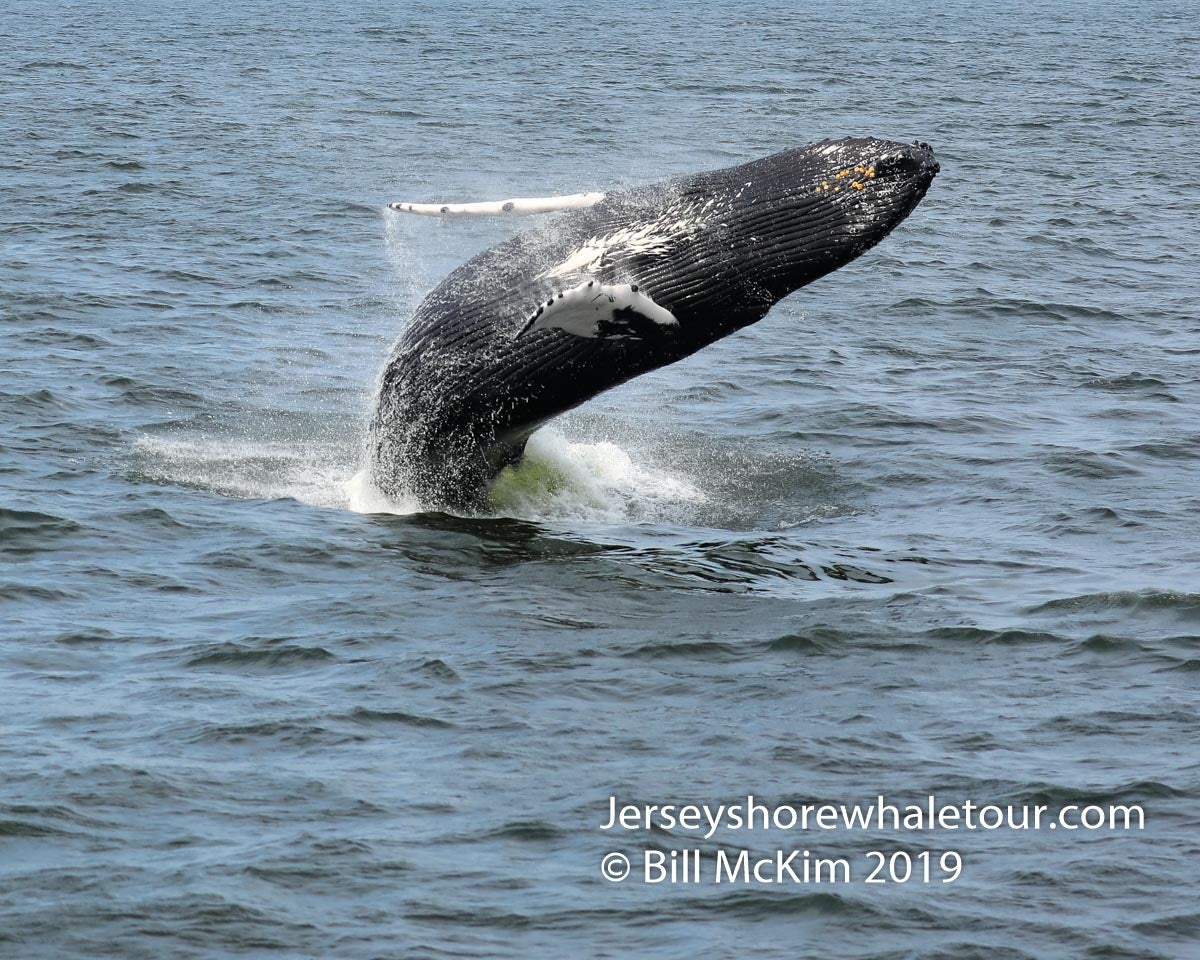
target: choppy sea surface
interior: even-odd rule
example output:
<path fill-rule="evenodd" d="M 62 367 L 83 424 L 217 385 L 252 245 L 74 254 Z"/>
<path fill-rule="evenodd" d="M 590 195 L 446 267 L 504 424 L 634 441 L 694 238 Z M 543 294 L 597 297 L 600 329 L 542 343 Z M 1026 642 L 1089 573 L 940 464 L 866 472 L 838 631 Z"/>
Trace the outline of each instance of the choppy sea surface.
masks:
<path fill-rule="evenodd" d="M 1174 958 L 1197 955 L 1200 774 L 1200 311 L 1198 307 L 1200 42 L 1186 2 L 812 6 L 788 3 L 231 4 L 5 3 L 0 76 L 0 955 L 16 957 L 522 957 Z M 489 517 L 365 513 L 353 487 L 375 380 L 388 346 L 424 293 L 457 264 L 520 226 L 511 220 L 443 222 L 385 214 L 388 200 L 475 199 L 606 189 L 739 162 L 826 137 L 866 134 L 931 142 L 943 171 L 913 216 L 868 256 L 783 302 L 759 325 L 589 403 L 535 437 L 526 465 L 496 488 Z M 610 804 L 734 804 L 750 795 L 773 806 L 870 801 L 1144 807 L 1144 830 L 851 831 L 603 830 Z M 643 851 L 700 850 L 708 867 L 719 854 L 797 849 L 854 863 L 852 883 L 642 883 Z M 868 850 L 961 854 L 956 881 L 866 884 Z M 600 876 L 610 851 L 635 862 L 624 883 Z"/>

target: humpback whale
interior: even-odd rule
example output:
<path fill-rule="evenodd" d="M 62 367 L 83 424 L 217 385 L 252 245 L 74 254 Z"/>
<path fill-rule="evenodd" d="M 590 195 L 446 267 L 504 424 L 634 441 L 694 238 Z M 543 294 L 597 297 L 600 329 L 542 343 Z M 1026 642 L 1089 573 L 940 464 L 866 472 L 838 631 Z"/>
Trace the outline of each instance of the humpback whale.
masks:
<path fill-rule="evenodd" d="M 390 498 L 414 497 L 427 508 L 463 510 L 478 506 L 495 474 L 521 457 L 528 436 L 550 419 L 633 377 L 675 362 L 764 317 L 773 305 L 793 291 L 850 262 L 884 238 L 920 202 L 940 168 L 928 144 L 848 137 L 791 149 L 747 163 L 617 192 L 468 204 L 390 204 L 399 212 L 441 215 L 564 211 L 560 216 L 499 243 L 457 268 L 426 296 L 390 351 L 382 373 L 368 437 L 369 477 Z"/>

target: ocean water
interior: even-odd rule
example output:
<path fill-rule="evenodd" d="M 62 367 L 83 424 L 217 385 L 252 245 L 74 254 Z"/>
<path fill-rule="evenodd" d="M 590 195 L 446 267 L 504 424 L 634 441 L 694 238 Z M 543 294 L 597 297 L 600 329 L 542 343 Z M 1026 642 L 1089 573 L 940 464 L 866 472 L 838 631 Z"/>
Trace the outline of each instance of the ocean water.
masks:
<path fill-rule="evenodd" d="M 1185 2 L 813 6 L 779 2 L 320 5 L 8 3 L 0 65 L 0 948 L 3 957 L 521 957 L 1177 958 L 1196 955 L 1200 712 L 1200 312 L 1198 308 L 1200 40 Z M 605 189 L 738 162 L 826 137 L 867 134 L 931 142 L 943 171 L 912 218 L 864 258 L 786 300 L 757 326 L 595 400 L 535 436 L 526 464 L 497 483 L 488 516 L 380 512 L 355 482 L 375 380 L 388 347 L 423 294 L 453 267 L 521 226 L 511 219 L 444 222 L 386 214 L 388 200 L 475 199 Z M 1142 830 L 717 829 L 601 829 L 617 804 L 741 804 L 750 795 L 773 807 L 866 802 L 1141 807 Z M 712 882 L 718 856 L 796 850 L 853 863 L 852 882 Z M 868 884 L 871 851 L 934 859 L 931 880 Z M 646 882 L 647 856 L 699 855 L 703 882 Z M 631 858 L 629 879 L 605 880 L 600 864 L 613 851 Z M 951 883 L 938 858 L 950 850 L 962 861 Z"/>

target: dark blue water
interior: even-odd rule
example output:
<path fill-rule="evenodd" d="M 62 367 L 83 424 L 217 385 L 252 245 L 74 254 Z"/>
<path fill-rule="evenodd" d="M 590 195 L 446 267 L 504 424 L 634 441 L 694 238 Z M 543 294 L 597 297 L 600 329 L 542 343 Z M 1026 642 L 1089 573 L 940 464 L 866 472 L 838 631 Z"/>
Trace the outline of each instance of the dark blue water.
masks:
<path fill-rule="evenodd" d="M 888 3 L 808 8 L 786 3 L 290 5 L 5 3 L 0 94 L 0 955 L 124 957 L 1180 957 L 1196 955 L 1200 708 L 1200 495 L 1197 123 L 1200 45 L 1187 3 L 959 5 L 924 12 Z M 375 379 L 388 346 L 423 293 L 458 263 L 517 228 L 512 220 L 442 222 L 385 215 L 388 200 L 473 199 L 604 189 L 737 162 L 819 139 L 853 133 L 930 141 L 944 170 L 912 218 L 870 255 L 784 302 L 764 321 L 682 363 L 603 396 L 536 437 L 527 465 L 493 495 L 494 517 L 357 513 L 353 486 Z M 626 803 L 739 803 L 749 794 L 775 806 L 866 801 L 1143 806 L 1144 830 L 941 831 L 603 831 L 611 795 Z M 851 884 L 612 884 L 599 875 L 605 853 L 750 850 L 756 857 L 795 847 L 854 862 Z M 868 850 L 961 854 L 955 882 L 866 884 Z"/>

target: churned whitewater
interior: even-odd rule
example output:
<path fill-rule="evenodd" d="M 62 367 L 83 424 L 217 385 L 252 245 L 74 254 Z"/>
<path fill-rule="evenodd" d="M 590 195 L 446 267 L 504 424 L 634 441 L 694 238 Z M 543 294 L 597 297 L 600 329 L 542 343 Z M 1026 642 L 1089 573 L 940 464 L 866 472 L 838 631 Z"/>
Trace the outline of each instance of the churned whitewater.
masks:
<path fill-rule="evenodd" d="M 1191 7 L 1182 3 L 831 7 L 773 3 L 568 4 L 232 5 L 215 0 L 182 6 L 18 3 L 6 9 L 0 78 L 0 954 L 16 957 L 519 957 L 1179 958 L 1195 953 L 1200 651 L 1200 388 L 1195 153 L 1200 54 Z M 604 395 L 535 435 L 526 461 L 498 477 L 484 515 L 460 518 L 378 500 L 362 482 L 365 425 L 386 351 L 424 293 L 464 260 L 532 221 L 402 217 L 387 202 L 489 200 L 620 189 L 849 134 L 929 141 L 943 169 L 920 208 L 873 252 L 783 302 L 763 321 L 683 361 Z M 744 805 L 749 795 L 774 810 L 877 802 L 1143 809 L 1142 830 L 746 829 L 668 823 L 646 807 Z M 793 848 L 853 866 L 851 882 L 712 882 L 716 858 L 767 860 Z M 700 865 L 700 882 L 646 883 L 643 866 L 674 853 Z M 872 850 L 915 864 L 907 882 L 867 883 Z M 604 830 L 615 802 L 630 822 Z"/>

